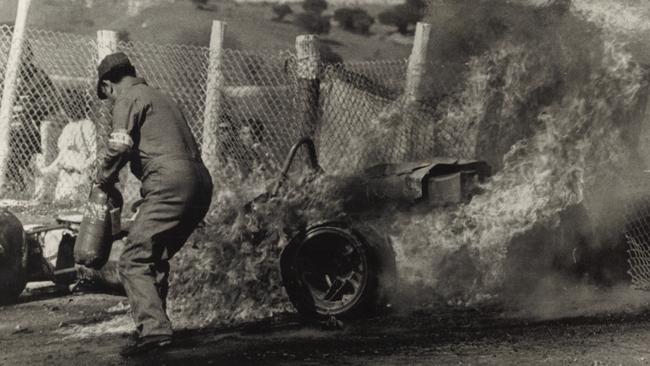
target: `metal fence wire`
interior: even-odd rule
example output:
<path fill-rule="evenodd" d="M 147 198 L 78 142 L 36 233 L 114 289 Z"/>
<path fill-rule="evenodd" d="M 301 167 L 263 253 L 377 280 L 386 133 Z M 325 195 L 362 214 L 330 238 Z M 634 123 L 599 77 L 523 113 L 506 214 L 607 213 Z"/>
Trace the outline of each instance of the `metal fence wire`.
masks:
<path fill-rule="evenodd" d="M 650 290 L 650 196 L 637 186 L 635 198 L 626 204 L 625 215 L 625 236 L 628 246 L 628 261 L 630 268 L 628 272 L 631 277 L 632 286 L 640 290 Z"/>
<path fill-rule="evenodd" d="M 296 80 L 295 74 L 289 68 L 294 55 L 288 51 L 272 52 L 224 50 L 222 65 L 224 80 L 221 96 L 221 111 L 215 143 L 218 145 L 219 161 L 234 161 L 237 166 L 245 170 L 265 166 L 273 170 L 277 169 L 292 145 L 301 137 L 302 133 L 298 115 Z"/>
<path fill-rule="evenodd" d="M 206 47 L 135 42 L 119 42 L 117 49 L 126 53 L 134 64 L 138 74 L 146 79 L 149 84 L 166 92 L 177 102 L 202 148 L 216 147 L 215 165 L 234 167 L 244 173 L 260 168 L 277 171 L 293 143 L 310 131 L 314 131 L 320 160 L 325 171 L 343 174 L 354 174 L 376 163 L 415 160 L 452 152 L 452 156 L 471 157 L 472 153 L 452 131 L 445 132 L 435 125 L 435 110 L 426 104 L 409 101 L 404 94 L 407 60 L 352 62 L 321 66 L 317 124 L 314 129 L 306 125 L 300 110 L 304 96 L 297 77 L 295 55 L 289 51 L 256 51 L 224 50 L 221 56 L 221 80 L 218 91 L 219 105 L 215 131 L 205 131 L 205 126 L 210 64 L 210 49 Z M 17 96 L 11 119 L 10 155 L 5 187 L 0 197 L 47 200 L 84 200 L 96 160 L 105 145 L 110 126 L 110 105 L 97 99 L 95 92 L 98 43 L 94 37 L 28 28 L 17 83 Z M 2 26 L 0 30 L 0 75 L 4 76 L 11 42 L 12 27 Z M 128 200 L 139 196 L 139 182 L 127 173 L 123 174 L 120 187 Z"/>
<path fill-rule="evenodd" d="M 466 146 L 463 134 L 456 131 L 448 131 L 444 126 L 437 123 L 439 119 L 433 106 L 426 103 L 410 100 L 404 92 L 408 59 L 366 62 L 354 62 L 331 65 L 326 67 L 321 78 L 321 115 L 319 120 L 318 143 L 321 163 L 326 171 L 334 171 L 341 174 L 353 174 L 378 163 L 412 161 L 425 159 L 435 156 L 452 156 L 462 158 L 473 158 L 473 147 Z"/>
<path fill-rule="evenodd" d="M 84 36 L 29 29 L 26 32 L 21 61 L 16 82 L 16 98 L 11 115 L 9 153 L 5 191 L 2 195 L 20 198 L 36 198 L 45 200 L 55 197 L 69 199 L 76 195 L 89 182 L 81 171 L 89 171 L 96 157 L 97 149 L 97 127 L 107 117 L 94 95 L 94 83 L 90 77 L 95 71 L 94 65 L 96 50 L 92 39 Z M 12 29 L 4 25 L 0 30 L 0 49 L 2 53 L 2 74 L 4 80 Z M 82 149 L 76 155 L 73 148 Z"/>

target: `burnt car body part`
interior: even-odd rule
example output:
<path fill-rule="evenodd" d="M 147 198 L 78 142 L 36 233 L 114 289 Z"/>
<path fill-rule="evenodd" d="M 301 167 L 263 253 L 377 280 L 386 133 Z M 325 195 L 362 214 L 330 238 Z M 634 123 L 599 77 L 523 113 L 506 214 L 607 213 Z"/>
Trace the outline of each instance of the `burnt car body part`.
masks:
<path fill-rule="evenodd" d="M 277 181 L 271 193 L 272 195 L 276 195 L 283 183 L 289 178 L 288 174 L 299 149 L 303 146 L 305 147 L 307 154 L 309 166 L 315 173 L 322 173 L 323 171 L 319 164 L 315 146 L 313 140 L 307 137 L 303 137 L 295 144 L 291 148 L 284 162 L 280 177 Z"/>
<path fill-rule="evenodd" d="M 474 195 L 480 192 L 480 185 L 490 174 L 490 168 L 487 163 L 481 161 L 463 160 L 440 157 L 422 161 L 393 164 L 381 164 L 366 169 L 364 173 L 368 187 L 368 193 L 378 199 L 398 201 L 409 204 L 426 203 L 432 206 L 442 206 L 467 202 Z"/>

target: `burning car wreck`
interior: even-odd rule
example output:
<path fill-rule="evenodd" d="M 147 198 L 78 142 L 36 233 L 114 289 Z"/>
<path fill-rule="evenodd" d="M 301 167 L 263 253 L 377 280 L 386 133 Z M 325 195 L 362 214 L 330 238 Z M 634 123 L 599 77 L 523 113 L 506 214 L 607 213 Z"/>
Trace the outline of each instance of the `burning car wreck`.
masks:
<path fill-rule="evenodd" d="M 292 303 L 301 314 L 311 317 L 318 316 L 334 316 L 343 318 L 361 314 L 365 315 L 377 313 L 387 304 L 389 294 L 396 285 L 397 279 L 395 253 L 389 236 L 365 224 L 364 219 L 373 206 L 389 203 L 406 208 L 418 206 L 425 209 L 437 206 L 453 205 L 467 201 L 480 190 L 479 186 L 490 174 L 489 165 L 480 161 L 463 161 L 447 158 L 434 158 L 429 160 L 396 164 L 382 164 L 367 168 L 358 184 L 365 189 L 365 203 L 354 202 L 346 207 L 344 221 L 326 221 L 314 224 L 294 236 L 282 253 L 281 264 L 283 283 Z M 312 162 L 317 161 L 310 140 L 302 140 L 308 147 Z"/>

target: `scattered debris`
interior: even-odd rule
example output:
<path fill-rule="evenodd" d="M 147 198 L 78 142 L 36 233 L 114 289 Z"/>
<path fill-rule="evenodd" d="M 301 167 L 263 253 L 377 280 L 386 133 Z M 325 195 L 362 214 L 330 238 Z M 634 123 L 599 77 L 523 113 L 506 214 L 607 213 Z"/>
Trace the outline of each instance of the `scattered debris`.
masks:
<path fill-rule="evenodd" d="M 74 325 L 62 327 L 54 332 L 64 335 L 64 339 L 83 339 L 96 337 L 104 335 L 118 335 L 132 333 L 135 329 L 133 321 L 130 316 L 124 314 L 113 317 L 107 320 L 91 324 L 79 325 Z"/>
<path fill-rule="evenodd" d="M 124 314 L 130 311 L 130 305 L 125 301 L 120 301 L 115 305 L 111 307 L 106 310 L 106 313 L 111 314 Z"/>
<path fill-rule="evenodd" d="M 11 334 L 13 335 L 21 333 L 31 333 L 31 329 L 30 331 L 29 328 L 21 326 L 19 323 L 14 329 L 14 330 Z"/>
<path fill-rule="evenodd" d="M 344 327 L 344 323 L 333 316 L 329 316 L 326 320 L 322 321 L 319 323 L 322 329 L 325 330 L 342 330 Z"/>
<path fill-rule="evenodd" d="M 1 200 L 0 201 L 0 207 L 29 207 L 38 205 L 38 202 L 34 200 L 25 200 L 7 199 L 3 199 Z"/>

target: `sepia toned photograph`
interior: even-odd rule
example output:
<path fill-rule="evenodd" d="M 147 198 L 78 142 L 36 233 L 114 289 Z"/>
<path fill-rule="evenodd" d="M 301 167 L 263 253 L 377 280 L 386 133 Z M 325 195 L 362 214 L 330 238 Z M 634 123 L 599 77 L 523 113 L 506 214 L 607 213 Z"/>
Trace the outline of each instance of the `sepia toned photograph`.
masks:
<path fill-rule="evenodd" d="M 650 365 L 650 3 L 646 0 L 0 0 L 0 366 L 201 365 L 299 366 L 352 365 L 577 365 L 593 366 Z"/>

